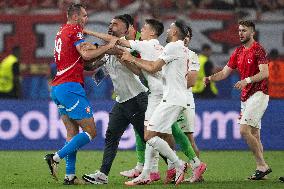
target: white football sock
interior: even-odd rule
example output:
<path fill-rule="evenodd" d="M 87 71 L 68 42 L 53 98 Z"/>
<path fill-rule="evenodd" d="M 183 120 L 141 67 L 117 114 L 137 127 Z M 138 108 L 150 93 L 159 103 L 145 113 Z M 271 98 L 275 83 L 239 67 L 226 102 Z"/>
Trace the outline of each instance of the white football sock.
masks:
<path fill-rule="evenodd" d="M 157 173 L 158 171 L 159 173 L 159 168 L 158 170 L 159 166 L 159 152 L 156 150 L 154 150 L 154 156 L 152 160 L 152 167 L 151 172 Z"/>
<path fill-rule="evenodd" d="M 192 168 L 193 169 L 197 168 L 200 164 L 202 162 L 196 157 L 193 158 L 193 159 L 189 161 Z"/>
<path fill-rule="evenodd" d="M 178 157 L 175 153 L 170 147 L 166 141 L 157 136 L 156 136 L 147 141 L 147 142 L 150 145 L 161 154 L 166 157 L 172 162 L 175 164 L 177 163 L 179 165 L 181 164 Z"/>
<path fill-rule="evenodd" d="M 144 164 L 142 163 L 137 162 L 137 164 L 135 168 L 140 171 L 144 170 L 143 169 Z"/>
<path fill-rule="evenodd" d="M 75 174 L 66 174 L 65 177 L 66 178 L 70 181 L 75 177 Z"/>
<path fill-rule="evenodd" d="M 145 157 L 145 163 L 144 165 L 142 174 L 145 176 L 148 176 L 150 173 L 152 166 L 152 160 L 154 157 L 154 152 L 155 152 L 154 148 L 147 143 L 146 142 Z"/>
<path fill-rule="evenodd" d="M 57 162 L 59 162 L 61 160 L 58 154 L 56 152 L 54 156 L 53 155 L 53 160 Z"/>
<path fill-rule="evenodd" d="M 168 166 L 168 170 L 175 168 L 174 162 L 173 164 L 168 158 L 167 160 Z"/>

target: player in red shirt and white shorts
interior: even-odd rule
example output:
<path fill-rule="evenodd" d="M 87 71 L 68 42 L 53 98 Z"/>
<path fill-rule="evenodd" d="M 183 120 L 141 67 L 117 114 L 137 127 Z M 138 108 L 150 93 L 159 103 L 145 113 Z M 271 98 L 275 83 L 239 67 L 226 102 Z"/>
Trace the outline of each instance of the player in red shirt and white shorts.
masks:
<path fill-rule="evenodd" d="M 240 39 L 242 45 L 235 50 L 231 56 L 226 66 L 220 72 L 204 78 L 204 83 L 207 84 L 211 81 L 219 81 L 227 78 L 234 69 L 237 69 L 240 74 L 241 79 L 233 86 L 241 91 L 241 116 L 239 121 L 240 125 L 240 133 L 247 143 L 254 155 L 256 163 L 256 171 L 248 178 L 252 180 L 260 180 L 272 171 L 265 161 L 263 155 L 263 147 L 260 139 L 261 119 L 268 105 L 269 98 L 268 93 L 268 79 L 269 74 L 268 69 L 268 63 L 265 50 L 259 43 L 254 40 L 255 26 L 253 22 L 249 21 L 240 21 L 238 30 Z"/>

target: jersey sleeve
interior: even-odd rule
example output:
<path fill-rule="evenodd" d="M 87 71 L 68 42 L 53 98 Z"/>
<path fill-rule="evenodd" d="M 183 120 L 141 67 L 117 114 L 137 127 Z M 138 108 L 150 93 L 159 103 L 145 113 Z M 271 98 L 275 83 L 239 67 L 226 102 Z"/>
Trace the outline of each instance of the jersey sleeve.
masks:
<path fill-rule="evenodd" d="M 236 69 L 237 67 L 237 51 L 239 50 L 236 49 L 231 56 L 227 64 L 227 66 L 231 68 L 232 69 Z"/>
<path fill-rule="evenodd" d="M 263 64 L 268 64 L 267 54 L 266 53 L 264 49 L 263 48 L 259 48 L 259 50 L 258 48 L 255 54 L 256 54 L 256 61 L 258 65 Z"/>
<path fill-rule="evenodd" d="M 137 40 L 129 40 L 130 46 L 130 48 L 133 50 L 137 50 L 135 51 L 141 52 L 141 49 L 144 49 L 146 45 L 145 46 L 145 42 Z"/>
<path fill-rule="evenodd" d="M 167 64 L 171 62 L 176 59 L 177 59 L 177 57 L 174 52 L 175 52 L 174 46 L 169 44 L 167 44 L 162 53 L 159 57 L 158 59 L 160 59 L 164 60 L 166 64 Z"/>
<path fill-rule="evenodd" d="M 190 66 L 189 65 L 189 70 L 187 71 L 199 71 L 200 69 L 200 65 L 199 60 L 197 54 L 194 53 L 191 58 L 192 58 L 192 62 Z"/>
<path fill-rule="evenodd" d="M 75 26 L 73 29 L 72 36 L 71 34 L 71 39 L 75 47 L 76 46 L 80 44 L 80 43 L 85 42 L 85 39 L 83 33 L 82 28 L 78 27 L 80 26 Z"/>

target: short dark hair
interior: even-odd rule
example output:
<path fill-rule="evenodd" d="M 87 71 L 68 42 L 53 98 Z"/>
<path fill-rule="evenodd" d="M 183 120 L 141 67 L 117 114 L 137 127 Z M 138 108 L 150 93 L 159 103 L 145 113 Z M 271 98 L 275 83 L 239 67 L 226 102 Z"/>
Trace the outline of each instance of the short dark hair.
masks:
<path fill-rule="evenodd" d="M 188 34 L 189 30 L 188 32 L 188 26 L 185 26 L 187 25 L 183 22 L 185 21 L 179 20 L 178 20 L 174 22 L 175 26 L 179 29 L 180 33 L 179 38 L 180 36 L 180 39 L 184 40 L 184 39 Z"/>
<path fill-rule="evenodd" d="M 124 23 L 125 23 L 127 30 L 129 27 L 129 23 L 127 19 L 124 15 L 118 15 L 114 17 L 114 19 L 118 19 L 122 21 Z"/>
<path fill-rule="evenodd" d="M 252 31 L 255 31 L 255 25 L 253 21 L 247 20 L 241 20 L 241 22 L 240 20 L 238 24 L 241 25 L 248 27 L 250 27 L 254 30 Z"/>
<path fill-rule="evenodd" d="M 191 39 L 193 35 L 192 32 L 192 28 L 189 26 L 187 26 L 188 31 L 188 35 L 186 35 L 190 38 L 188 39 Z"/>
<path fill-rule="evenodd" d="M 127 14 L 122 15 L 125 17 L 129 24 L 130 25 L 134 25 L 134 19 L 131 15 Z"/>
<path fill-rule="evenodd" d="M 79 14 L 81 12 L 81 8 L 87 9 L 86 8 L 84 5 L 80 4 L 74 4 L 74 3 L 70 5 L 67 10 L 67 17 L 70 18 L 71 18 L 72 15 L 74 15 L 74 13 Z"/>
<path fill-rule="evenodd" d="M 146 19 L 145 22 L 146 23 L 150 25 L 152 29 L 153 28 L 154 29 L 156 34 L 158 37 L 162 34 L 164 30 L 164 26 L 163 23 L 157 20 L 153 19 Z"/>

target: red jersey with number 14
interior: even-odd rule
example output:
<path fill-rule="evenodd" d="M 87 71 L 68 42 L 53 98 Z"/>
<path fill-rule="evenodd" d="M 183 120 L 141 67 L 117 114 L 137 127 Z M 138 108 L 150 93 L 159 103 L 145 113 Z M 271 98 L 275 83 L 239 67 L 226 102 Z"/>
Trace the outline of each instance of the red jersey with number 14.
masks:
<path fill-rule="evenodd" d="M 55 42 L 54 55 L 55 60 L 57 67 L 57 73 L 54 79 L 51 84 L 53 86 L 61 84 L 67 82 L 78 82 L 82 84 L 84 83 L 83 75 L 84 65 L 83 67 L 84 62 L 83 59 L 75 47 L 82 42 L 84 42 L 83 31 L 82 27 L 76 24 L 65 24 L 61 26 L 61 27 L 56 36 Z"/>
<path fill-rule="evenodd" d="M 233 69 L 237 69 L 239 71 L 241 80 L 242 80 L 248 77 L 255 75 L 260 72 L 259 67 L 260 64 L 268 64 L 266 53 L 264 49 L 258 42 L 254 42 L 251 47 L 247 49 L 243 46 L 237 48 L 231 56 L 227 66 Z M 268 81 L 269 80 L 265 79 L 264 80 L 245 85 L 247 86 L 242 90 L 241 95 L 241 101 L 245 101 L 256 92 L 261 90 L 264 94 L 268 94 Z"/>

